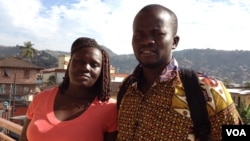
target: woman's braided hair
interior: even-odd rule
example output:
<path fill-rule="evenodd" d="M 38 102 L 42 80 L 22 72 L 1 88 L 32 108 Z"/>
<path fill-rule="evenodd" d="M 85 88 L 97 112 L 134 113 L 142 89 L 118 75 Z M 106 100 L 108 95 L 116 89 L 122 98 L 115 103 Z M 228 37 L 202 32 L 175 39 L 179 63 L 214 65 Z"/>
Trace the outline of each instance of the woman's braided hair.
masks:
<path fill-rule="evenodd" d="M 89 48 L 91 47 L 96 48 L 100 50 L 102 54 L 102 67 L 101 74 L 97 81 L 94 85 L 93 87 L 96 87 L 98 94 L 97 93 L 97 98 L 102 101 L 107 101 L 110 97 L 110 62 L 108 53 L 99 45 L 98 44 L 94 39 L 86 37 L 80 37 L 74 41 L 71 47 L 71 56 L 72 58 L 73 54 L 77 52 L 83 48 Z M 65 75 L 63 79 L 63 82 L 59 85 L 59 89 L 62 95 L 64 92 L 64 91 L 68 89 L 70 81 L 69 74 L 69 68 L 70 62 L 67 67 L 67 69 Z"/>

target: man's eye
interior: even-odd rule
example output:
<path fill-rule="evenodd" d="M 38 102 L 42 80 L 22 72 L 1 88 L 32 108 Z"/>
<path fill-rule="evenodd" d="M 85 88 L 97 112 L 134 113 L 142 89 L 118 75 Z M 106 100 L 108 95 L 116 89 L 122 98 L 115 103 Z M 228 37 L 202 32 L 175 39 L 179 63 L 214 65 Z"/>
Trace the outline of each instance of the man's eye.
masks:
<path fill-rule="evenodd" d="M 155 37 L 160 36 L 164 36 L 164 33 L 158 32 L 154 32 L 152 35 Z"/>
<path fill-rule="evenodd" d="M 83 60 L 79 59 L 74 59 L 74 63 L 81 65 L 83 64 Z"/>
<path fill-rule="evenodd" d="M 143 35 L 141 34 L 134 34 L 134 38 L 138 39 L 143 38 Z"/>

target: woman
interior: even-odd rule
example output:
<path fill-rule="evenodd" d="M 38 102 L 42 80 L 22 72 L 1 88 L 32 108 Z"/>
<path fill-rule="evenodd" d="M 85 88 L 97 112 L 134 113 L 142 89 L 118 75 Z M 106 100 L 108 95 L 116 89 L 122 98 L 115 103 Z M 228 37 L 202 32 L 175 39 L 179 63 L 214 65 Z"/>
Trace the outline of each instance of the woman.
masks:
<path fill-rule="evenodd" d="M 63 141 L 115 141 L 116 135 L 117 118 L 116 105 L 114 100 L 110 98 L 109 92 L 110 88 L 110 70 L 109 57 L 106 51 L 101 48 L 94 39 L 84 37 L 80 37 L 73 42 L 71 49 L 71 58 L 63 81 L 59 86 L 42 92 L 36 96 L 29 106 L 26 115 L 27 119 L 24 125 L 20 141 L 56 141 L 54 140 Z"/>

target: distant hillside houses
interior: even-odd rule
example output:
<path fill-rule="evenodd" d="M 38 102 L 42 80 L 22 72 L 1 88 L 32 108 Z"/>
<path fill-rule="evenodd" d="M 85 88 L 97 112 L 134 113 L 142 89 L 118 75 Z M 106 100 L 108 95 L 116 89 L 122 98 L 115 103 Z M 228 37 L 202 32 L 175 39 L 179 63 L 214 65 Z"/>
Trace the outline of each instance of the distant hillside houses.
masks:
<path fill-rule="evenodd" d="M 232 96 L 234 103 L 238 106 L 246 106 L 250 104 L 250 88 L 243 88 L 240 87 L 236 88 L 228 88 L 228 90 Z"/>

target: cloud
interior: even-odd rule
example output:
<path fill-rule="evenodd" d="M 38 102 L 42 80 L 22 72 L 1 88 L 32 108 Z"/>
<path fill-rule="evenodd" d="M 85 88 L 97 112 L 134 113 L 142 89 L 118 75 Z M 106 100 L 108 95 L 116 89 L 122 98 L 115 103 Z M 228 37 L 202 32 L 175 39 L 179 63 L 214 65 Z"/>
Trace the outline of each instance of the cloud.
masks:
<path fill-rule="evenodd" d="M 132 1 L 128 0 L 81 0 L 64 3 L 58 0 L 49 1 L 45 0 L 14 0 L 8 1 L 0 0 L 0 7 L 1 11 L 0 16 L 0 45 L 13 46 L 17 44 L 21 45 L 27 41 L 31 41 L 36 49 L 40 50 L 49 49 L 51 50 L 70 51 L 70 47 L 73 41 L 80 36 L 88 36 L 96 39 L 101 44 L 109 48 L 117 54 L 123 54 L 132 53 L 131 41 L 132 35 L 132 22 L 135 15 L 139 9 L 148 4 L 153 3 L 161 4 L 170 8 L 177 14 L 179 21 L 179 27 L 180 43 L 177 49 L 198 48 L 211 48 L 227 50 L 233 50 L 238 49 L 249 50 L 249 44 L 248 39 L 250 32 L 250 5 L 250 1 L 242 0 L 223 0 L 219 1 L 207 0 L 156 0 L 136 0 Z"/>

